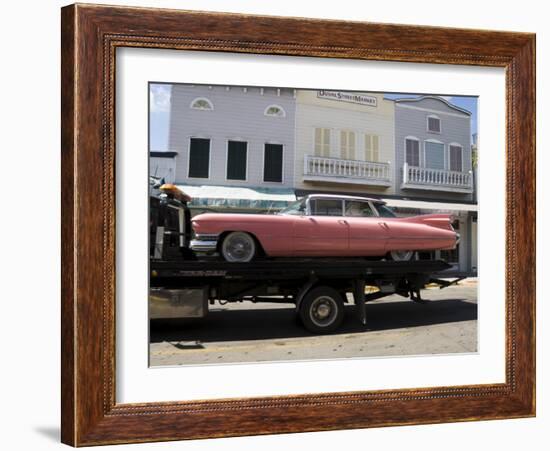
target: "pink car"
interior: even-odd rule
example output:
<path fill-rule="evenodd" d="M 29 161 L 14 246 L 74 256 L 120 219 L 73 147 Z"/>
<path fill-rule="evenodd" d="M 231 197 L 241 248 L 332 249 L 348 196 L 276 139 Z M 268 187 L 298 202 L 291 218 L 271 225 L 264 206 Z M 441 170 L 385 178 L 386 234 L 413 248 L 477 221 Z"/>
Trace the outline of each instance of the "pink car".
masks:
<path fill-rule="evenodd" d="M 265 214 L 245 214 L 209 213 L 197 215 L 192 221 L 195 237 L 190 244 L 193 251 L 210 253 L 219 252 L 227 262 L 249 262 L 259 255 L 270 257 L 384 257 L 400 261 L 412 259 L 416 251 L 454 249 L 460 237 L 452 227 L 450 214 L 434 214 L 403 218 L 399 218 L 380 200 L 360 197 L 327 195 L 310 195 L 297 201 L 275 215 Z"/>

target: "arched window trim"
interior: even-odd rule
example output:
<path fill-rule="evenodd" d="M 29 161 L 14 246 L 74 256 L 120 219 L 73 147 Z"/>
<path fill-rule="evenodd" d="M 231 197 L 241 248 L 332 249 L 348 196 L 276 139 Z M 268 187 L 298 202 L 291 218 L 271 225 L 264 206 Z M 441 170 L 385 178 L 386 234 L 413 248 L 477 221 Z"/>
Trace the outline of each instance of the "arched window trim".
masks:
<path fill-rule="evenodd" d="M 282 118 L 286 117 L 286 113 L 285 109 L 281 106 L 276 104 L 272 104 L 270 105 L 269 105 L 265 108 L 264 113 L 265 116 L 274 117 L 278 117 Z M 268 111 L 271 108 L 277 108 L 283 113 L 281 114 L 269 114 Z"/>
<path fill-rule="evenodd" d="M 190 104 L 190 108 L 193 109 L 205 111 L 215 110 L 213 104 L 208 98 L 204 97 L 200 97 L 193 99 Z M 210 106 L 207 108 L 195 107 L 195 103 L 199 101 L 205 101 Z"/>

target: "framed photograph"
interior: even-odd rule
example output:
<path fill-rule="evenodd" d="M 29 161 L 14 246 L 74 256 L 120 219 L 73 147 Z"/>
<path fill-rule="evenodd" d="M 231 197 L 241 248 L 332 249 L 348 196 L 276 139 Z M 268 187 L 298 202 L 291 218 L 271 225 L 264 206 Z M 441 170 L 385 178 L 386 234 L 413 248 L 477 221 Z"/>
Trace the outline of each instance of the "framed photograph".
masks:
<path fill-rule="evenodd" d="M 77 446 L 525 417 L 535 416 L 535 38 L 534 34 L 73 4 L 62 9 L 62 442 Z"/>

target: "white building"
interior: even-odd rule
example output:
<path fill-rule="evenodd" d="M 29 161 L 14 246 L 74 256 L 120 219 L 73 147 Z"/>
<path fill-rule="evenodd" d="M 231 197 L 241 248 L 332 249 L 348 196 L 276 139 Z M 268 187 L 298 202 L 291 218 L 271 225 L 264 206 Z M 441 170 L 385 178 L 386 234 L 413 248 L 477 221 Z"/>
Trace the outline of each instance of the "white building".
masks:
<path fill-rule="evenodd" d="M 296 97 L 295 172 L 295 188 L 300 192 L 336 191 L 345 192 L 391 194 L 393 190 L 394 134 L 394 102 L 383 99 L 383 94 L 334 91 L 299 90 Z"/>

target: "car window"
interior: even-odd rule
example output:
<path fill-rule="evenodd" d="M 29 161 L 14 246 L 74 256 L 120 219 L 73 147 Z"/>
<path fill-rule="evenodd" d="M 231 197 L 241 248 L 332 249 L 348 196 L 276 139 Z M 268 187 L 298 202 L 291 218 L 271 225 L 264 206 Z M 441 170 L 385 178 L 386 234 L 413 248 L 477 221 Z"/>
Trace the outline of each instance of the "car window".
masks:
<path fill-rule="evenodd" d="M 376 216 L 368 202 L 360 201 L 346 201 L 346 216 L 355 217 L 373 217 Z"/>
<path fill-rule="evenodd" d="M 392 217 L 396 217 L 396 215 L 394 211 L 390 208 L 383 204 L 376 204 L 376 208 L 380 217 L 387 217 L 391 218 Z"/>
<path fill-rule="evenodd" d="M 310 202 L 311 215 L 318 216 L 342 216 L 342 201 L 338 199 L 312 199 Z"/>
<path fill-rule="evenodd" d="M 284 209 L 279 212 L 280 215 L 302 215 L 305 210 L 305 201 L 303 200 L 298 200 L 288 206 Z"/>

